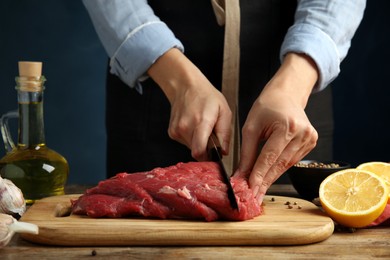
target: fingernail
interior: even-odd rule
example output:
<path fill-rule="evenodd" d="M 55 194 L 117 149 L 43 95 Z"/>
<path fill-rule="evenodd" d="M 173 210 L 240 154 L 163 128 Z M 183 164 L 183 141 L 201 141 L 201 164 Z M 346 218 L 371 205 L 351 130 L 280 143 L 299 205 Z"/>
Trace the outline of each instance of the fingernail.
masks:
<path fill-rule="evenodd" d="M 259 194 L 257 194 L 259 190 L 259 186 L 255 186 L 255 188 L 253 190 L 253 195 L 256 199 L 257 197 L 257 195 Z"/>
<path fill-rule="evenodd" d="M 228 143 L 227 141 L 223 141 L 222 144 L 222 149 L 224 154 L 228 154 L 229 151 L 227 150 L 229 150 Z"/>
<path fill-rule="evenodd" d="M 259 205 L 261 205 L 263 201 L 264 197 L 264 194 L 260 194 L 260 192 L 256 197 L 256 198 L 258 201 Z"/>

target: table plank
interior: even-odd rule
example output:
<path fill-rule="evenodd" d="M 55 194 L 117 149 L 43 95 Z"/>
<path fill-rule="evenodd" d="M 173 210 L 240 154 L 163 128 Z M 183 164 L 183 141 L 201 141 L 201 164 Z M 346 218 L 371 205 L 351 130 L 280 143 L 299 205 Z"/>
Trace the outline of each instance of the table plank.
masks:
<path fill-rule="evenodd" d="M 224 247 L 218 246 L 191 247 L 187 246 L 151 247 L 139 246 L 127 247 L 58 247 L 38 245 L 22 240 L 17 234 L 13 239 L 9 245 L 5 248 L 1 249 L 0 256 L 5 256 L 9 259 L 35 259 L 39 258 L 48 259 L 58 259 L 77 258 L 79 259 L 90 258 L 93 254 L 95 259 L 135 259 L 246 259 L 256 258 L 269 259 L 355 259 L 390 258 L 390 231 L 386 228 L 372 228 L 370 229 L 361 229 L 353 233 L 336 233 L 324 241 L 315 244 L 296 246 L 228 246 Z"/>

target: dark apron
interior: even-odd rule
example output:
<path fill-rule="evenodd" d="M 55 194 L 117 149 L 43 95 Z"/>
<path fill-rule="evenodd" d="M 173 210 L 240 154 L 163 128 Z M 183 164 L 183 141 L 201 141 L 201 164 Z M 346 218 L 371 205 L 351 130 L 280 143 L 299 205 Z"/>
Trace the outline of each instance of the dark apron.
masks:
<path fill-rule="evenodd" d="M 170 114 L 170 104 L 160 88 L 150 78 L 143 83 L 143 95 L 130 88 L 114 75 L 107 73 L 106 123 L 107 131 L 107 178 L 119 172 L 135 172 L 149 170 L 156 167 L 163 167 L 182 162 L 192 161 L 190 149 L 170 139 L 167 133 Z M 260 93 L 262 89 L 280 66 L 279 57 L 279 50 L 285 34 L 288 28 L 293 22 L 296 1 L 278 0 L 270 1 L 248 0 L 241 0 L 241 34 L 240 93 L 239 102 L 240 122 L 242 126 L 253 103 Z M 209 0 L 150 0 L 149 3 L 155 12 L 170 28 L 185 47 L 185 55 L 201 70 L 214 86 L 220 89 L 222 70 L 224 28 L 217 25 L 215 17 Z M 333 122 L 332 109 L 331 89 L 329 86 L 325 91 L 311 96 L 306 111 L 311 122 L 320 135 L 317 146 L 307 157 L 308 159 L 327 160 L 332 159 Z"/>

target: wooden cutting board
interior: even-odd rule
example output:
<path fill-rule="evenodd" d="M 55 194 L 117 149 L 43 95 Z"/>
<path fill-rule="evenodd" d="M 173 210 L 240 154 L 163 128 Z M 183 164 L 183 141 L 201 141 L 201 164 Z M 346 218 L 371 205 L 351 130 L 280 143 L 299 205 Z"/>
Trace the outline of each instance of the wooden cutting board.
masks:
<path fill-rule="evenodd" d="M 106 246 L 155 245 L 294 245 L 315 243 L 327 239 L 333 232 L 334 228 L 333 221 L 328 217 L 316 206 L 310 202 L 300 199 L 277 196 L 266 196 L 264 202 L 264 214 L 252 220 L 237 222 L 224 221 L 208 222 L 189 220 L 165 220 L 137 218 L 126 218 L 116 219 L 102 218 L 96 219 L 85 216 L 70 215 L 70 199 L 80 196 L 76 194 L 45 198 L 36 202 L 22 217 L 21 221 L 33 223 L 39 226 L 39 235 L 22 234 L 23 238 L 32 242 L 51 245 L 78 246 Z M 296 204 L 290 208 L 284 204 L 288 201 Z"/>

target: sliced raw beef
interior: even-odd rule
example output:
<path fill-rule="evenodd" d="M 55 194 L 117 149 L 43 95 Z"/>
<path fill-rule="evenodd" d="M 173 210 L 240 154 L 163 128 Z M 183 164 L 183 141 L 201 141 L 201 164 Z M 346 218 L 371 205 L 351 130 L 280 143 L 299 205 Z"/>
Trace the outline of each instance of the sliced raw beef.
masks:
<path fill-rule="evenodd" d="M 76 214 L 87 215 L 94 218 L 103 217 L 110 217 L 115 218 L 131 216 L 139 216 L 166 219 L 203 219 L 207 221 L 214 221 L 218 219 L 239 221 L 251 219 L 261 214 L 261 208 L 248 186 L 246 179 L 232 177 L 231 181 L 238 201 L 239 211 L 231 209 L 227 194 L 227 186 L 223 183 L 218 163 L 213 162 L 192 162 L 188 163 L 181 163 L 165 168 L 157 168 L 150 171 L 130 174 L 126 173 L 120 173 L 109 179 L 102 181 L 95 187 L 87 190 L 85 194 L 72 202 L 72 212 Z"/>

